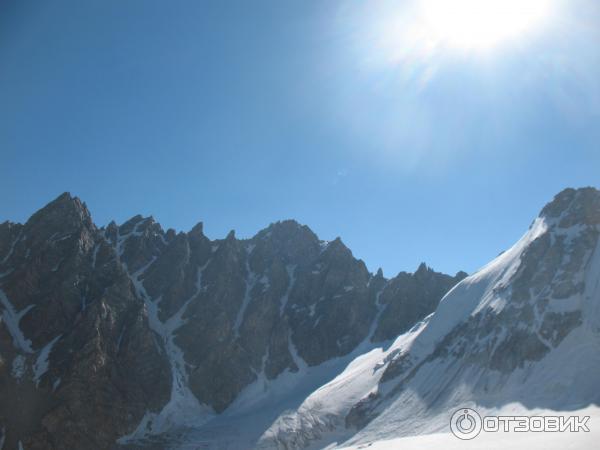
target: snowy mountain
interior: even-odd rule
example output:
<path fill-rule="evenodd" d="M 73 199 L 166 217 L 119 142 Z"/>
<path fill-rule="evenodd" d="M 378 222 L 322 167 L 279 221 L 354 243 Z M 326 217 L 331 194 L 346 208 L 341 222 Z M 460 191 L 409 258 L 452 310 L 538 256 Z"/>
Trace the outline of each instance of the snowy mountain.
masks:
<path fill-rule="evenodd" d="M 104 449 L 120 446 L 166 448 L 208 433 L 213 444 L 251 448 L 281 412 L 297 405 L 319 387 L 340 373 L 348 362 L 374 346 L 401 334 L 435 310 L 442 296 L 467 274 L 448 276 L 421 265 L 415 273 L 402 273 L 392 279 L 370 272 L 339 239 L 323 242 L 307 227 L 292 221 L 276 222 L 250 239 L 237 239 L 232 231 L 224 240 L 209 240 L 203 233 L 201 222 L 186 234 L 164 229 L 151 218 L 136 216 L 120 226 L 114 223 L 100 229 L 94 224 L 84 202 L 65 193 L 33 215 L 25 224 L 0 223 L 0 448 L 53 449 Z M 240 433 L 231 433 L 233 423 Z"/>
<path fill-rule="evenodd" d="M 460 282 L 443 298 L 436 311 L 397 339 L 388 347 L 376 348 L 354 360 L 342 373 L 306 398 L 300 406 L 278 417 L 262 436 L 259 448 L 314 448 L 335 447 L 364 448 L 378 442 L 373 448 L 416 448 L 419 444 L 433 447 L 450 442 L 465 444 L 452 436 L 455 441 L 439 439 L 402 440 L 398 438 L 448 432 L 451 413 L 462 407 L 471 407 L 482 413 L 509 410 L 512 416 L 534 410 L 573 411 L 598 406 L 600 398 L 600 191 L 590 188 L 563 191 L 544 209 L 519 242 L 476 273 Z M 570 440 L 571 448 L 587 448 L 591 441 L 580 434 L 581 441 Z M 531 447 L 532 440 L 504 441 L 500 437 L 498 442 L 521 442 L 522 448 Z"/>
<path fill-rule="evenodd" d="M 114 448 L 267 450 L 278 449 L 463 447 L 464 442 L 448 435 L 450 413 L 469 406 L 482 413 L 529 414 L 536 411 L 587 412 L 600 422 L 600 192 L 592 188 L 565 190 L 545 207 L 518 243 L 473 275 L 447 276 L 422 265 L 415 271 L 386 280 L 381 271 L 372 275 L 339 239 L 323 242 L 307 227 L 292 221 L 276 222 L 249 239 L 237 239 L 233 232 L 221 240 L 208 240 L 199 224 L 186 234 L 163 229 L 151 218 L 135 217 L 123 224 L 97 228 L 83 202 L 66 193 L 30 217 L 26 224 L 0 224 L 0 449 L 99 449 Z M 489 435 L 478 448 L 543 448 L 550 441 Z M 585 448 L 591 441 L 582 434 L 572 448 Z"/>

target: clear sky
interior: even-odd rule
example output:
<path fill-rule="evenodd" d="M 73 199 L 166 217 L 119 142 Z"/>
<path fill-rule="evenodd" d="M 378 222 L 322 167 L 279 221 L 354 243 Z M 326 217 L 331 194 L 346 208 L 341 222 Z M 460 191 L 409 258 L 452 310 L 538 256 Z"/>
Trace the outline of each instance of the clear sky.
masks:
<path fill-rule="evenodd" d="M 21 221 L 65 190 L 85 200 L 97 224 L 123 221 L 136 214 L 152 215 L 166 228 L 186 230 L 202 220 L 209 238 L 222 238 L 232 228 L 239 237 L 248 237 L 275 220 L 293 218 L 310 226 L 323 240 L 339 236 L 372 271 L 382 266 L 386 275 L 413 269 L 422 261 L 443 272 L 473 271 L 519 239 L 545 203 L 566 186 L 600 185 L 600 2 L 593 0 L 544 0 L 544 17 L 510 11 L 478 12 L 474 22 L 462 9 L 444 11 L 430 0 L 320 0 L 217 0 L 213 1 L 95 0 L 3 0 L 0 5 L 0 220 Z M 430 12 L 415 12 L 418 1 L 429 3 Z M 506 0 L 513 9 L 524 3 Z"/>

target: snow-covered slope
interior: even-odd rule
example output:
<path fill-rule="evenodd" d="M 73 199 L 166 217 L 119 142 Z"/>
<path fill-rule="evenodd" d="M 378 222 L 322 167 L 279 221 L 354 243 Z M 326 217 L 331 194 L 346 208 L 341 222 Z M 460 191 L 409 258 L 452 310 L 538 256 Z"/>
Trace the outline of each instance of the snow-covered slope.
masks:
<path fill-rule="evenodd" d="M 483 433 L 472 440 L 460 440 L 450 433 L 439 433 L 376 441 L 365 445 L 354 445 L 350 447 L 345 447 L 344 450 L 358 450 L 367 448 L 371 450 L 436 450 L 440 449 L 449 450 L 544 450 L 591 449 L 596 448 L 600 431 L 600 408 L 594 406 L 568 413 L 583 417 L 591 417 L 587 424 L 591 432 L 535 433 L 511 432 Z M 520 413 L 541 416 L 551 416 L 556 415 L 557 411 L 547 410 L 536 410 L 532 411 L 511 407 L 493 411 L 496 415 L 513 415 Z"/>
<path fill-rule="evenodd" d="M 388 348 L 376 347 L 356 358 L 329 382 L 309 395 L 297 409 L 287 411 L 281 415 L 277 419 L 262 436 L 257 447 L 262 449 L 277 448 L 303 448 L 315 443 L 314 448 L 320 448 L 327 443 L 336 441 L 347 435 L 344 424 L 344 418 L 357 402 L 375 392 L 386 367 L 390 360 L 403 348 L 410 346 L 415 337 L 419 334 L 428 322 L 428 318 L 397 339 Z"/>
<path fill-rule="evenodd" d="M 374 350 L 354 361 L 343 373 L 308 397 L 301 406 L 280 416 L 262 436 L 259 448 L 323 448 L 331 444 L 356 448 L 378 441 L 416 435 L 448 432 L 450 413 L 463 406 L 487 411 L 516 404 L 524 411 L 543 408 L 561 411 L 574 411 L 600 402 L 600 192 L 593 189 L 570 190 L 560 193 L 542 212 L 519 242 L 475 274 L 464 280 L 445 296 L 435 313 L 408 333 L 398 338 L 390 348 Z"/>

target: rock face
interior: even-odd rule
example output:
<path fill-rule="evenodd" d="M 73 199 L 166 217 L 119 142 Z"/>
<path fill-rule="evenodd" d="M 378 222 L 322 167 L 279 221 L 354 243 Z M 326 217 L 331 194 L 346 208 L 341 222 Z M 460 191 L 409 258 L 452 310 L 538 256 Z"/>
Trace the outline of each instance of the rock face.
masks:
<path fill-rule="evenodd" d="M 5 448 L 17 448 L 19 440 L 25 448 L 105 448 L 115 435 L 128 432 L 140 409 L 158 409 L 168 398 L 170 386 L 169 371 L 145 319 L 144 304 L 134 293 L 128 276 L 109 244 L 102 240 L 101 233 L 93 224 L 86 207 L 77 199 L 65 194 L 33 215 L 25 225 L 5 223 L 0 226 L 2 257 L 0 269 L 0 301 L 2 314 L 0 328 L 0 353 L 4 362 L 0 367 L 0 412 L 6 435 Z"/>
<path fill-rule="evenodd" d="M 2 223 L 0 230 L 0 441 L 5 448 L 48 449 L 104 449 L 113 447 L 118 438 L 162 433 L 178 426 L 190 426 L 227 409 L 240 393 L 260 376 L 270 380 L 350 353 L 365 341 L 377 342 L 390 340 L 435 310 L 442 296 L 467 274 L 460 273 L 453 277 L 437 273 L 422 264 L 415 274 L 403 273 L 388 281 L 380 272 L 371 275 L 362 261 L 356 259 L 340 239 L 329 242 L 320 241 L 310 229 L 293 221 L 276 222 L 250 239 L 237 239 L 232 231 L 225 239 L 212 241 L 205 236 L 200 223 L 187 233 L 165 232 L 153 219 L 136 216 L 120 226 L 113 222 L 104 228 L 96 228 L 84 203 L 65 193 L 32 216 L 25 224 Z M 555 289 L 564 296 L 581 287 L 566 279 Z M 577 324 L 578 317 L 560 317 L 552 319 Z"/>
<path fill-rule="evenodd" d="M 380 319 L 374 335 L 373 341 L 390 340 L 407 331 L 417 322 L 435 311 L 441 298 L 455 285 L 468 275 L 460 271 L 456 276 L 452 277 L 435 272 L 422 263 L 414 274 L 402 272 L 387 284 L 381 294 L 379 302 L 386 306 Z"/>

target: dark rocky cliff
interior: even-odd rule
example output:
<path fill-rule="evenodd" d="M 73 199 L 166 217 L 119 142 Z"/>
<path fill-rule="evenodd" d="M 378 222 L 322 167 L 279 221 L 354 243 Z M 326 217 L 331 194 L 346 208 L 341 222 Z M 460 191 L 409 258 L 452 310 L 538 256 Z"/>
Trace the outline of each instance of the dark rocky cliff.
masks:
<path fill-rule="evenodd" d="M 7 222 L 0 225 L 0 438 L 6 449 L 18 448 L 19 442 L 27 449 L 109 449 L 118 437 L 131 433 L 148 413 L 160 417 L 167 404 L 173 405 L 192 394 L 196 403 L 219 414 L 261 373 L 271 380 L 286 371 L 296 372 L 300 365 L 315 365 L 348 353 L 366 339 L 379 342 L 393 338 L 436 309 L 441 297 L 466 274 L 460 273 L 453 277 L 438 273 L 423 265 L 413 274 L 403 272 L 389 281 L 380 272 L 371 275 L 362 261 L 355 258 L 339 238 L 330 242 L 321 241 L 309 228 L 294 221 L 276 222 L 250 239 L 237 239 L 232 231 L 225 239 L 212 241 L 204 235 L 201 223 L 187 233 L 166 232 L 151 218 L 136 216 L 120 226 L 113 223 L 104 228 L 96 228 L 84 203 L 65 193 L 33 215 L 24 225 Z"/>

